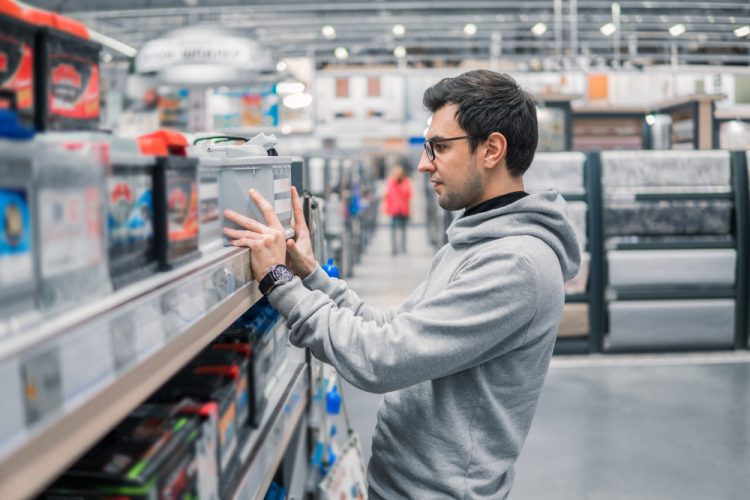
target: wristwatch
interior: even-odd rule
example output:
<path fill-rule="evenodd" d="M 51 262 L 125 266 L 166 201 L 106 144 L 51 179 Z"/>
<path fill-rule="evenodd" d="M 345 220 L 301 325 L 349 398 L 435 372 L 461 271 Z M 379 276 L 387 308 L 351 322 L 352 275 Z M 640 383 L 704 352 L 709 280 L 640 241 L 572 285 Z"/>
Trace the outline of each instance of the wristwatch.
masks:
<path fill-rule="evenodd" d="M 259 289 L 264 296 L 268 296 L 275 288 L 275 287 L 292 281 L 294 277 L 293 271 L 285 265 L 281 264 L 278 264 L 273 266 L 266 276 L 261 279 L 259 283 Z"/>

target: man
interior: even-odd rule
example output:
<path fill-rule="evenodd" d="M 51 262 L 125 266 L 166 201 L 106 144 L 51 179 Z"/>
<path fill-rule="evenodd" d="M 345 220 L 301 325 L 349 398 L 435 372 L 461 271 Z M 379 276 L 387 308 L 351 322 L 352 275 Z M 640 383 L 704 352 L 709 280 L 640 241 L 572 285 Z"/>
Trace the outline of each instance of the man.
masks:
<path fill-rule="evenodd" d="M 268 226 L 229 212 L 227 217 L 245 227 L 247 231 L 224 230 L 237 246 L 250 246 L 253 273 L 272 303 L 287 320 L 293 345 L 310 348 L 314 356 L 334 366 L 342 377 L 363 390 L 386 394 L 379 410 L 368 473 L 370 498 L 475 498 L 498 499 L 508 496 L 514 476 L 513 466 L 527 434 L 548 367 L 564 302 L 563 283 L 578 271 L 580 253 L 575 235 L 566 217 L 564 200 L 554 191 L 526 195 L 521 177 L 532 162 L 538 135 L 534 100 L 509 77 L 488 71 L 473 71 L 439 82 L 424 93 L 424 104 L 433 114 L 418 171 L 428 174 L 443 209 L 467 209 L 447 230 L 449 243 L 436 253 L 427 278 L 403 305 L 382 312 L 368 307 L 342 281 L 328 278 L 313 259 L 297 193 L 292 192 L 298 240 L 287 242 L 271 205 L 254 192 L 250 195 L 264 212 Z M 288 257 L 297 279 L 285 275 L 282 265 Z"/>

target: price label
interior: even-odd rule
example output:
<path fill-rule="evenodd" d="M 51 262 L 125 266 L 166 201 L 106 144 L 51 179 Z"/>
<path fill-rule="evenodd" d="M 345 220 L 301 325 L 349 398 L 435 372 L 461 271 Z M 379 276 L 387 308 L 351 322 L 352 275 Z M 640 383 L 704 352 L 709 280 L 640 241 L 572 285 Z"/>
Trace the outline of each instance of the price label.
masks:
<path fill-rule="evenodd" d="M 26 424 L 30 427 L 61 410 L 63 401 L 62 375 L 59 349 L 57 345 L 43 347 L 29 353 L 21 360 L 20 372 Z"/>
<path fill-rule="evenodd" d="M 114 364 L 115 370 L 120 371 L 132 365 L 136 361 L 138 356 L 136 338 L 134 326 L 134 319 L 131 311 L 112 319 L 109 323 L 109 334 L 112 357 Z"/>
<path fill-rule="evenodd" d="M 23 392 L 23 387 L 18 359 L 14 358 L 0 364 L 0 399 L 3 403 L 0 407 L 0 458 L 21 443 L 26 438 Z"/>
<path fill-rule="evenodd" d="M 63 391 L 66 404 L 69 407 L 75 404 L 77 400 L 104 384 L 110 381 L 114 375 L 113 357 L 109 354 L 110 348 L 110 342 L 108 338 L 108 326 L 106 322 L 100 321 L 69 334 L 62 340 L 60 349 L 63 379 Z"/>

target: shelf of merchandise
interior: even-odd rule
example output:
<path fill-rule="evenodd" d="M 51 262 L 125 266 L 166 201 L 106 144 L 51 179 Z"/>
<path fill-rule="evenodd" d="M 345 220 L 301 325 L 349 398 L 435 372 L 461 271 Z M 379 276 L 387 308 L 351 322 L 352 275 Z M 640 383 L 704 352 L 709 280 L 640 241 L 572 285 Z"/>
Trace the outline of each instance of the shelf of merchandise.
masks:
<path fill-rule="evenodd" d="M 304 416 L 309 400 L 310 372 L 304 358 L 306 354 L 301 350 L 293 350 L 295 354 L 287 358 L 284 365 L 278 370 L 274 380 L 267 390 L 269 400 L 267 409 L 258 428 L 251 431 L 245 438 L 239 452 L 240 472 L 221 498 L 237 499 L 262 499 L 266 492 L 286 452 L 289 443 Z"/>
<path fill-rule="evenodd" d="M 23 333 L 3 340 L 0 346 L 0 396 L 3 402 L 0 427 L 0 498 L 24 498 L 34 496 L 127 414 L 171 377 L 212 340 L 261 297 L 249 274 L 249 253 L 246 249 L 224 248 L 175 270 L 141 281 L 91 303 L 50 319 Z"/>
<path fill-rule="evenodd" d="M 687 193 L 663 192 L 645 192 L 623 195 L 616 190 L 607 194 L 610 200 L 617 201 L 728 200 L 734 203 L 732 235 L 724 238 L 679 239 L 665 242 L 629 240 L 625 238 L 615 238 L 605 243 L 602 233 L 603 258 L 602 269 L 602 332 L 608 331 L 608 305 L 610 301 L 659 301 L 705 299 L 731 299 L 735 302 L 734 325 L 734 338 L 731 342 L 733 349 L 746 348 L 748 335 L 747 324 L 747 298 L 748 250 L 747 169 L 742 159 L 746 153 L 732 153 L 730 157 L 731 183 L 730 190 Z M 606 261 L 606 251 L 613 250 L 699 250 L 704 249 L 736 249 L 737 260 L 734 286 L 641 286 L 631 286 L 614 289 L 608 286 L 604 265 Z M 658 344 L 626 347 L 611 347 L 602 333 L 601 344 L 602 351 L 621 352 L 655 352 L 675 350 L 714 350 L 721 349 L 712 343 L 693 343 L 681 345 L 662 345 Z"/>

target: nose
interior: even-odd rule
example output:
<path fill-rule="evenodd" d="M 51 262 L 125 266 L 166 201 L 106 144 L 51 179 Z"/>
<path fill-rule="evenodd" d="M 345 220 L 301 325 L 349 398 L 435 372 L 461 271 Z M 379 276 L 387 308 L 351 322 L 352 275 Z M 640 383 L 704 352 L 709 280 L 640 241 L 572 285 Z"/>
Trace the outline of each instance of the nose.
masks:
<path fill-rule="evenodd" d="M 434 171 L 435 167 L 434 163 L 429 160 L 426 154 L 426 151 L 423 151 L 418 165 L 418 171 L 421 173 L 430 173 Z"/>

